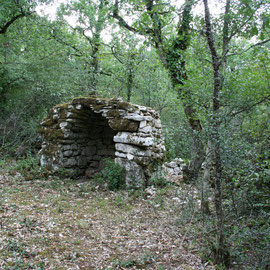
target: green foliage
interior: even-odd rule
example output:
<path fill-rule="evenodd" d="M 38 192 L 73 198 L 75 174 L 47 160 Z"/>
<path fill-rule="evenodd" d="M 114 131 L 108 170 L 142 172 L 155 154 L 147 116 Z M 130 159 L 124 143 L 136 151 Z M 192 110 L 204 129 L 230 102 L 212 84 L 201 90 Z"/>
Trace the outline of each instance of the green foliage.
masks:
<path fill-rule="evenodd" d="M 232 257 L 238 264 L 247 266 L 251 269 L 267 269 L 269 262 L 269 234 L 270 236 L 269 225 L 270 217 L 268 212 L 260 211 L 261 212 L 254 215 L 243 215 L 236 220 L 231 218 L 231 222 L 228 225 L 226 232 L 228 239 L 228 243 L 230 243 L 230 250 Z"/>
<path fill-rule="evenodd" d="M 158 168 L 157 171 L 156 171 L 154 176 L 150 178 L 149 183 L 150 187 L 151 186 L 162 188 L 164 187 L 169 183 L 166 180 L 165 176 L 161 168 Z"/>
<path fill-rule="evenodd" d="M 113 159 L 106 159 L 105 162 L 105 166 L 103 170 L 102 171 L 102 175 L 106 184 L 108 185 L 108 189 L 111 190 L 117 190 L 125 188 L 125 169 L 122 167 L 117 163 L 115 163 Z"/>
<path fill-rule="evenodd" d="M 40 167 L 38 157 L 33 156 L 29 154 L 24 158 L 20 158 L 20 159 L 16 161 L 16 163 L 8 167 L 8 172 L 12 175 L 16 175 L 17 173 L 21 174 L 24 178 L 24 180 L 30 181 L 28 180 L 43 179 L 47 179 L 49 175 L 49 171 L 48 171 L 44 168 Z"/>
<path fill-rule="evenodd" d="M 153 186 L 162 188 L 166 186 L 168 183 L 165 178 L 165 177 L 160 176 L 158 177 L 154 177 L 150 179 L 149 184 L 149 185 L 153 185 Z"/>

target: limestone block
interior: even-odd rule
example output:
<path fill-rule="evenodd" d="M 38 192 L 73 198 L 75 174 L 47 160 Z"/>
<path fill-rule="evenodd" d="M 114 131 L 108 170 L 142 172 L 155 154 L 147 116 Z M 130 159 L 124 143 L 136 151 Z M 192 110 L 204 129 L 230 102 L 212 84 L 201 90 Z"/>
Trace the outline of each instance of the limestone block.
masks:
<path fill-rule="evenodd" d="M 106 118 L 107 114 L 109 111 L 108 109 L 103 109 L 99 111 L 103 114 L 101 115 Z"/>
<path fill-rule="evenodd" d="M 72 132 L 68 130 L 63 130 L 64 134 L 63 134 L 65 139 L 75 139 L 76 135 Z"/>
<path fill-rule="evenodd" d="M 127 160 L 122 158 L 116 158 L 115 161 L 123 167 L 125 168 L 126 172 L 125 178 L 126 182 L 126 184 L 128 187 L 133 186 L 137 187 L 142 186 L 145 181 L 145 176 L 143 168 L 134 161 Z"/>
<path fill-rule="evenodd" d="M 110 127 L 114 130 L 119 131 L 137 131 L 139 125 L 138 122 L 133 121 L 126 119 L 110 119 L 108 122 Z"/>
<path fill-rule="evenodd" d="M 45 155 L 43 153 L 40 158 L 40 165 L 43 166 L 47 166 L 47 160 Z"/>
<path fill-rule="evenodd" d="M 149 107 L 142 106 L 140 105 L 136 105 L 140 111 L 147 112 L 149 109 Z"/>
<path fill-rule="evenodd" d="M 59 164 L 57 164 L 53 163 L 52 166 L 53 171 L 58 171 L 60 167 Z"/>
<path fill-rule="evenodd" d="M 155 150 L 153 151 L 158 152 L 165 152 L 166 150 L 165 146 L 164 145 L 160 143 L 161 144 L 156 145 Z"/>
<path fill-rule="evenodd" d="M 127 157 L 127 154 L 120 152 L 116 151 L 115 154 L 116 157 L 125 158 Z"/>
<path fill-rule="evenodd" d="M 154 121 L 154 118 L 151 116 L 145 116 L 145 120 L 149 121 L 150 122 Z"/>
<path fill-rule="evenodd" d="M 70 149 L 75 150 L 77 150 L 79 148 L 78 145 L 73 143 L 74 144 L 70 144 Z M 74 142 L 74 141 L 73 140 L 73 142 Z"/>
<path fill-rule="evenodd" d="M 139 131 L 139 132 L 148 133 L 152 133 L 152 127 L 150 126 L 145 126 L 144 128 L 140 128 Z"/>
<path fill-rule="evenodd" d="M 68 118 L 66 119 L 64 120 L 71 123 L 77 123 L 78 122 L 77 119 L 70 118 Z"/>
<path fill-rule="evenodd" d="M 78 166 L 81 167 L 81 168 L 86 166 L 87 164 L 87 158 L 83 156 L 80 156 L 78 159 Z"/>
<path fill-rule="evenodd" d="M 97 155 L 94 155 L 92 158 L 92 160 L 97 161 L 101 160 L 101 156 Z"/>
<path fill-rule="evenodd" d="M 129 160 L 133 160 L 134 159 L 134 155 L 133 155 L 129 153 L 127 155 L 127 159 Z"/>
<path fill-rule="evenodd" d="M 141 121 L 139 127 L 140 129 L 146 127 L 147 123 L 146 119 L 145 121 Z"/>
<path fill-rule="evenodd" d="M 137 163 L 140 165 L 147 166 L 151 163 L 151 159 L 150 161 L 149 157 L 145 157 L 138 156 L 134 157 L 134 159 L 136 162 Z"/>
<path fill-rule="evenodd" d="M 61 149 L 63 150 L 61 151 L 66 151 L 72 149 L 71 146 L 72 145 L 63 145 Z"/>
<path fill-rule="evenodd" d="M 73 151 L 69 150 L 68 151 L 64 151 L 63 153 L 64 157 L 71 157 L 73 155 Z"/>
<path fill-rule="evenodd" d="M 108 111 L 107 116 L 106 118 L 109 119 L 118 119 L 122 117 L 126 112 L 125 110 L 117 109 L 112 109 Z"/>
<path fill-rule="evenodd" d="M 119 143 L 116 143 L 115 145 L 115 149 L 118 151 L 131 154 L 138 156 L 146 156 L 150 157 L 151 155 L 151 151 L 149 150 L 142 150 L 141 148 L 131 145 Z"/>
<path fill-rule="evenodd" d="M 70 128 L 70 126 L 71 126 L 69 122 L 61 122 L 59 125 L 61 129 L 65 130 L 66 128 Z"/>
<path fill-rule="evenodd" d="M 154 143 L 154 139 L 151 137 L 141 137 L 136 135 L 138 134 L 134 134 L 129 132 L 119 132 L 114 138 L 114 142 L 119 143 L 133 144 L 135 145 L 148 147 L 146 146 L 152 146 Z"/>
<path fill-rule="evenodd" d="M 96 146 L 92 145 L 93 146 L 88 146 L 83 149 L 82 154 L 87 156 L 91 156 L 95 155 L 97 150 Z"/>
<path fill-rule="evenodd" d="M 173 160 L 174 161 L 164 163 L 162 166 L 162 171 L 163 169 L 164 174 L 167 174 L 171 176 L 183 176 L 183 171 L 186 165 L 184 162 L 181 158 L 177 158 Z"/>
<path fill-rule="evenodd" d="M 142 115 L 140 115 L 133 113 L 131 113 L 129 114 L 125 116 L 124 115 L 124 119 L 130 119 L 128 120 L 138 121 L 138 122 L 146 120 L 146 117 Z"/>
<path fill-rule="evenodd" d="M 73 152 L 73 156 L 78 156 L 81 152 L 79 149 L 78 150 L 74 150 Z"/>
<path fill-rule="evenodd" d="M 89 165 L 89 167 L 94 168 L 98 168 L 99 166 L 99 161 L 91 161 Z"/>
<path fill-rule="evenodd" d="M 68 159 L 64 159 L 63 162 L 63 166 L 66 168 L 70 168 L 75 166 L 76 164 L 77 166 L 77 162 L 75 158 L 70 158 Z"/>
<path fill-rule="evenodd" d="M 160 119 L 156 119 L 158 120 L 155 120 L 155 127 L 160 129 L 162 127 Z"/>

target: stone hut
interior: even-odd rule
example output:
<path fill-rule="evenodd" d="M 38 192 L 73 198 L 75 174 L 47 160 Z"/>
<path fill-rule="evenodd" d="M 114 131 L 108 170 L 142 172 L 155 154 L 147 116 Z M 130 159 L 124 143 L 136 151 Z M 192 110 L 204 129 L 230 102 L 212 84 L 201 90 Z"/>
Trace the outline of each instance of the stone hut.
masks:
<path fill-rule="evenodd" d="M 147 107 L 131 104 L 118 99 L 105 99 L 94 96 L 75 98 L 69 103 L 58 105 L 52 108 L 47 118 L 42 121 L 40 131 L 44 139 L 40 153 L 42 166 L 46 166 L 55 171 L 61 168 L 68 170 L 73 175 L 86 175 L 89 177 L 93 176 L 104 167 L 104 159 L 110 157 L 126 169 L 126 181 L 127 185 L 141 186 L 146 182 L 155 168 L 155 164 L 162 163 L 165 151 L 164 140 L 162 136 L 161 122 L 158 113 L 152 109 Z"/>

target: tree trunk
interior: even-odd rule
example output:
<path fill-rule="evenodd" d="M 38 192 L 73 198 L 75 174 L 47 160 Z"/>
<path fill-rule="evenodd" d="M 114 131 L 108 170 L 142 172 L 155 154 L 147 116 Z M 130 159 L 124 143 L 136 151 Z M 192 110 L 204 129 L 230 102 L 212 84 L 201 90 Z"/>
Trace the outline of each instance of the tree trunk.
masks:
<path fill-rule="evenodd" d="M 127 101 L 130 102 L 131 100 L 132 87 L 133 83 L 133 74 L 131 69 L 130 68 L 128 74 L 127 89 Z"/>
<path fill-rule="evenodd" d="M 213 167 L 212 160 L 213 162 L 213 145 L 211 144 L 211 140 L 208 140 L 208 142 L 205 154 L 205 159 L 203 167 L 204 172 L 203 175 L 202 179 L 201 202 L 201 210 L 204 217 L 205 214 L 208 215 L 210 214 L 209 202 L 208 198 L 210 193 L 210 185 L 213 184 L 214 184 L 212 179 L 211 178 L 211 170 Z"/>
<path fill-rule="evenodd" d="M 211 128 L 210 141 L 213 146 L 213 172 L 212 177 L 215 184 L 214 191 L 214 196 L 216 215 L 217 242 L 216 255 L 216 262 L 220 264 L 226 264 L 228 263 L 227 259 L 228 253 L 225 249 L 224 236 L 224 224 L 223 220 L 222 197 L 222 165 L 220 151 L 220 137 L 219 133 L 220 127 L 220 93 L 222 85 L 222 80 L 220 72 L 221 64 L 220 59 L 218 56 L 217 51 L 215 47 L 214 38 L 212 31 L 210 15 L 208 4 L 208 0 L 203 0 L 205 9 L 205 17 L 206 35 L 208 44 L 212 59 L 212 63 L 214 82 L 212 104 L 212 112 L 213 116 L 211 120 Z"/>

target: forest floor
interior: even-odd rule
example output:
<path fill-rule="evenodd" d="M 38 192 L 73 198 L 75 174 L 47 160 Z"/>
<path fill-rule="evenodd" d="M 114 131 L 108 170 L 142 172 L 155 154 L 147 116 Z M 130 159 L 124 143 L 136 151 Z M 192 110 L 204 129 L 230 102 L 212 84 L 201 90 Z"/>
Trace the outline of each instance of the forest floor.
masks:
<path fill-rule="evenodd" d="M 194 187 L 182 183 L 161 188 L 149 188 L 145 190 L 130 190 L 113 192 L 105 189 L 100 185 L 87 181 L 62 180 L 55 178 L 26 180 L 24 176 L 17 172 L 11 174 L 3 169 L 0 175 L 0 269 L 54 269 L 58 270 L 65 269 L 172 269 L 214 269 L 210 262 L 202 262 L 200 256 L 203 246 L 194 214 L 199 210 L 199 203 L 197 191 Z"/>

